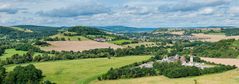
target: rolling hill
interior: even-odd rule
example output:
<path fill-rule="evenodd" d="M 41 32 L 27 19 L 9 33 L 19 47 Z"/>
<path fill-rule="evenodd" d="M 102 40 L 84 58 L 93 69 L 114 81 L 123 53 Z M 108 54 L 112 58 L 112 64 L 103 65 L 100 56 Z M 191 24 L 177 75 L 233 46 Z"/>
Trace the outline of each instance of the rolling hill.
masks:
<path fill-rule="evenodd" d="M 117 33 L 126 33 L 141 32 L 151 32 L 155 30 L 157 28 L 138 28 L 134 27 L 120 26 L 102 26 L 100 27 L 95 27 L 97 28 L 112 32 Z"/>

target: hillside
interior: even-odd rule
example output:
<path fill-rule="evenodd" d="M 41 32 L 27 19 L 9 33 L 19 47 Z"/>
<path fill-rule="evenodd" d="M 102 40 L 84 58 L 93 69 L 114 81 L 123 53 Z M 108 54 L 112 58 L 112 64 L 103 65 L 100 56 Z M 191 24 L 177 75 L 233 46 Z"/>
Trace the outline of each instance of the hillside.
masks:
<path fill-rule="evenodd" d="M 117 33 L 129 33 L 144 32 L 151 32 L 155 30 L 157 28 L 138 28 L 134 27 L 120 26 L 103 26 L 101 27 L 95 27 L 97 28 L 112 32 Z"/>
<path fill-rule="evenodd" d="M 18 26 L 7 27 L 5 26 L 0 26 L 0 33 L 1 37 L 7 38 L 10 39 L 27 39 L 40 38 L 56 34 L 58 32 L 57 30 L 62 28 L 58 27 L 54 27 L 42 26 L 26 25 L 20 25 Z"/>

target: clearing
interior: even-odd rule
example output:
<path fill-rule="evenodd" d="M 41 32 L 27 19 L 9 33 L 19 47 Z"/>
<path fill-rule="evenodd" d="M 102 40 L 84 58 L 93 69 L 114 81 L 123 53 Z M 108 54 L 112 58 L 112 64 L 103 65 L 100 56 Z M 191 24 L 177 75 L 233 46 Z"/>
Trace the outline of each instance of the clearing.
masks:
<path fill-rule="evenodd" d="M 239 67 L 239 59 L 227 58 L 202 58 L 203 60 L 216 63 L 219 64 L 219 63 L 227 65 L 237 65 L 235 66 Z"/>
<path fill-rule="evenodd" d="M 5 59 L 10 57 L 14 55 L 15 54 L 17 54 L 22 55 L 27 53 L 27 51 L 23 51 L 14 49 L 6 49 L 4 54 L 1 56 L 0 57 L 1 60 L 5 60 Z M 43 54 L 41 53 L 34 53 L 34 56 L 41 55 Z M 52 54 L 50 54 L 48 55 L 52 56 Z"/>
<path fill-rule="evenodd" d="M 112 67 L 119 67 L 134 63 L 149 59 L 151 56 L 146 55 L 148 56 L 143 55 L 145 56 L 133 56 L 121 57 L 117 57 L 109 59 L 105 58 L 84 59 L 76 60 L 69 60 L 61 61 L 49 62 L 33 63 L 36 67 L 42 70 L 44 75 L 46 76 L 44 79 L 52 81 L 58 84 L 86 84 L 93 80 L 96 80 L 98 76 L 99 76 L 105 73 Z M 13 69 L 16 65 L 9 65 L 11 66 L 6 66 L 7 70 L 9 71 Z M 22 64 L 25 65 L 27 64 Z"/>
<path fill-rule="evenodd" d="M 51 38 L 57 38 L 55 37 L 61 38 L 65 38 L 66 40 L 70 39 L 68 40 L 75 41 L 80 41 L 78 40 L 80 37 L 80 40 L 90 40 L 88 38 L 81 36 L 66 36 L 62 33 L 58 33 L 58 34 L 51 36 Z M 65 32 L 68 33 L 70 32 Z M 70 33 L 72 33 L 71 31 Z M 73 34 L 74 34 L 74 33 L 73 32 Z"/>
<path fill-rule="evenodd" d="M 195 81 L 196 79 L 197 83 L 198 84 L 238 84 L 239 82 L 239 69 L 235 69 L 237 70 L 233 70 L 221 73 L 214 74 L 210 74 L 206 75 L 192 77 L 180 78 L 171 79 L 163 76 L 144 77 L 142 78 L 128 79 L 112 80 L 100 81 L 96 80 L 90 83 L 93 84 L 196 84 Z"/>
<path fill-rule="evenodd" d="M 94 41 L 90 40 L 87 40 L 83 41 L 51 41 L 47 43 L 51 44 L 51 46 L 41 48 L 44 50 L 49 51 L 53 50 L 58 51 L 74 51 L 74 52 L 87 50 L 101 48 L 109 48 L 109 47 L 114 49 L 121 48 L 123 47 L 114 44 L 99 42 Z"/>

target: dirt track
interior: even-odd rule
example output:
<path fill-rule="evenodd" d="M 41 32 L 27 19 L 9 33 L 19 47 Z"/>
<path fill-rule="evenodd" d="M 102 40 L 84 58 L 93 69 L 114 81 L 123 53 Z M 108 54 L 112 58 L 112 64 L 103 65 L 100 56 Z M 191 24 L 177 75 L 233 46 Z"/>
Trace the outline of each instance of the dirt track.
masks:
<path fill-rule="evenodd" d="M 114 44 L 106 43 L 98 42 L 89 40 L 87 41 L 59 41 L 47 42 L 51 44 L 52 45 L 46 48 L 43 48 L 43 50 L 49 51 L 53 50 L 60 51 L 72 51 L 70 50 L 75 51 L 80 51 L 93 49 L 100 48 L 108 48 L 110 47 L 114 49 L 121 48 L 123 47 Z"/>
<path fill-rule="evenodd" d="M 203 60 L 211 62 L 217 63 L 220 64 L 218 63 L 229 65 L 236 65 L 239 69 L 239 59 L 227 58 L 202 58 Z"/>

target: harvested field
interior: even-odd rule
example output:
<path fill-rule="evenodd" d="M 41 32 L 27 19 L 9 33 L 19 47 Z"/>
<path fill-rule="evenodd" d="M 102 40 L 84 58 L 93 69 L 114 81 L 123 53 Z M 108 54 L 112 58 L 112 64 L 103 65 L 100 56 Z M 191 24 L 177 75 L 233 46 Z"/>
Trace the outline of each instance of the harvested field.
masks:
<path fill-rule="evenodd" d="M 237 65 L 235 66 L 239 67 L 239 59 L 227 58 L 202 58 L 203 60 L 211 62 L 218 63 L 219 65 L 219 63 L 227 65 Z"/>
<path fill-rule="evenodd" d="M 121 48 L 123 47 L 114 44 L 106 43 L 98 42 L 90 40 L 86 40 L 88 41 L 55 41 L 49 42 L 47 43 L 51 44 L 51 46 L 43 48 L 41 49 L 48 51 L 54 50 L 59 51 L 72 51 L 70 50 L 77 52 L 75 51 L 80 51 L 93 49 L 102 48 L 108 48 L 110 47 L 114 49 Z"/>
<path fill-rule="evenodd" d="M 184 31 L 178 31 L 176 32 L 170 32 L 170 34 L 181 35 L 185 34 L 184 33 Z"/>
<path fill-rule="evenodd" d="M 239 36 L 232 36 L 218 35 L 204 34 L 193 34 L 194 37 L 199 38 L 205 38 L 205 39 L 201 41 L 204 41 L 215 42 L 225 39 L 239 39 Z"/>

